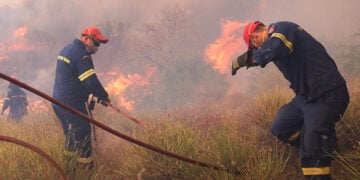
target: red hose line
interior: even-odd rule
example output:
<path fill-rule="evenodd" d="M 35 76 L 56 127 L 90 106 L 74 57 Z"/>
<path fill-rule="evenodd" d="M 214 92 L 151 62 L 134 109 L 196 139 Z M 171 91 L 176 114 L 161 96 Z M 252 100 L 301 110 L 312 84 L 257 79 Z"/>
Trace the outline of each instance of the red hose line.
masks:
<path fill-rule="evenodd" d="M 126 113 L 121 110 L 113 105 L 112 103 L 107 103 L 107 105 L 113 109 L 127 118 L 132 121 L 143 127 L 145 127 L 145 125 L 140 121 Z"/>
<path fill-rule="evenodd" d="M 25 142 L 12 137 L 4 136 L 0 135 L 0 139 L 1 141 L 5 141 L 22 146 L 31 150 L 35 152 L 44 158 L 48 161 L 50 162 L 50 163 L 57 171 L 61 176 L 62 179 L 65 180 L 67 179 L 65 174 L 57 163 L 47 154 L 39 148 L 35 146 Z"/>
<path fill-rule="evenodd" d="M 236 175 L 240 174 L 240 172 L 236 170 L 226 168 L 206 163 L 185 157 L 171 152 L 166 151 L 157 147 L 150 145 L 121 133 L 101 123 L 91 118 L 77 110 L 59 101 L 40 91 L 28 85 L 10 77 L 2 73 L 0 73 L 0 78 L 4 79 L 32 92 L 49 101 L 63 108 L 84 119 L 91 123 L 112 134 L 130 142 L 136 144 L 140 146 L 156 152 L 182 161 L 195 165 L 202 167 L 205 167 L 210 169 L 229 172 L 230 173 Z"/>

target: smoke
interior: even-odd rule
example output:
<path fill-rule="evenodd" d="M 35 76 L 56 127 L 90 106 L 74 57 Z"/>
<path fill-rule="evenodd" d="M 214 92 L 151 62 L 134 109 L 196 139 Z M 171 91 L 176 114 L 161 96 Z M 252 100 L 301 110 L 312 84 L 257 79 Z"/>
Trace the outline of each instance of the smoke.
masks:
<path fill-rule="evenodd" d="M 297 23 L 318 39 L 333 42 L 345 42 L 350 39 L 350 36 L 356 32 L 360 32 L 360 26 L 357 22 L 360 16 L 358 9 L 360 1 L 356 0 L 349 0 L 341 2 L 336 0 L 322 0 L 318 1 L 306 0 L 291 1 L 281 0 L 264 0 L 263 9 L 259 15 L 254 17 L 269 23 L 276 21 L 293 21 Z"/>
<path fill-rule="evenodd" d="M 263 0 L 249 1 L 241 0 L 237 1 L 231 0 L 218 1 L 214 0 L 200 0 L 196 1 L 188 0 L 177 1 L 167 0 L 148 1 L 136 0 L 89 0 L 85 2 L 78 0 L 71 0 L 67 1 L 57 0 L 48 1 L 44 0 L 39 0 L 35 3 L 30 0 L 2 0 L 0 3 L 2 32 L 0 37 L 3 39 L 8 36 L 13 30 L 25 24 L 29 25 L 34 30 L 45 31 L 61 39 L 72 38 L 85 27 L 107 21 L 118 20 L 135 24 L 152 21 L 157 16 L 159 12 L 178 4 L 182 6 L 190 14 L 198 28 L 199 31 L 203 31 L 204 37 L 209 39 L 217 36 L 219 32 L 220 23 L 222 19 L 226 19 L 242 21 L 250 19 L 263 21 L 267 24 L 273 22 L 287 20 L 296 22 L 311 32 L 316 36 L 326 39 L 339 40 L 346 38 L 355 31 L 359 31 L 360 26 L 357 22 L 359 18 L 358 8 L 360 4 L 359 0 L 348 0 L 344 2 L 340 2 L 336 0 L 322 0 L 318 1 L 306 0 L 287 1 L 285 0 Z"/>
<path fill-rule="evenodd" d="M 237 0 L 225 0 L 221 1 L 215 0 L 158 0 L 154 1 L 132 0 L 90 0 L 86 1 L 76 0 L 65 1 L 61 0 L 39 0 L 35 2 L 31 0 L 1 0 L 0 5 L 0 24 L 2 28 L 0 36 L 0 56 L 4 55 L 4 42 L 8 41 L 14 31 L 19 28 L 25 26 L 29 27 L 29 32 L 26 37 L 28 42 L 44 46 L 35 51 L 22 53 L 16 52 L 8 52 L 8 61 L 0 61 L 0 71 L 11 75 L 15 74 L 21 80 L 51 95 L 56 58 L 61 48 L 77 37 L 83 28 L 94 25 L 103 25 L 107 22 L 121 22 L 127 34 L 135 34 L 142 24 L 156 21 L 163 11 L 169 10 L 177 5 L 184 9 L 192 24 L 197 43 L 203 48 L 198 51 L 204 51 L 208 44 L 213 43 L 221 34 L 221 21 L 230 20 L 242 22 L 254 20 L 259 20 L 267 24 L 279 21 L 294 21 L 308 31 L 316 38 L 326 43 L 325 46 L 350 42 L 351 35 L 360 32 L 360 25 L 358 21 L 360 14 L 357 9 L 360 5 L 360 1 L 356 0 L 339 1 L 335 0 L 321 0 L 317 1 L 307 0 L 296 0 L 292 1 L 280 0 L 257 0 L 253 1 Z M 111 38 L 109 47 L 103 46 L 95 57 L 95 67 L 99 66 L 98 71 L 106 71 L 107 66 L 134 66 L 123 68 L 132 73 L 139 73 L 137 61 L 131 64 L 129 59 L 106 60 L 106 57 L 112 57 L 135 47 L 123 47 L 129 44 L 128 39 L 122 39 L 115 35 L 119 38 Z M 236 83 L 242 80 L 245 85 L 248 81 L 237 75 L 230 83 Z M 6 91 L 6 86 L 2 81 L 0 85 L 2 94 Z M 107 56 L 100 54 L 105 52 L 112 55 Z M 114 33 L 106 35 L 115 37 Z M 102 58 L 100 63 L 96 58 Z M 251 76 L 247 71 L 246 77 Z"/>

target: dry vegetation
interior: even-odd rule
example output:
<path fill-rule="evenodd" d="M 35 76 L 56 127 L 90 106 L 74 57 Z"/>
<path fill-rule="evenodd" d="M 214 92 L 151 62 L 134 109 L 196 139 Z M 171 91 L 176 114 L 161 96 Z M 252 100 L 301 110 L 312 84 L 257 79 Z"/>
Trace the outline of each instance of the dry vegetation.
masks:
<path fill-rule="evenodd" d="M 136 99 L 138 94 L 143 94 L 148 89 L 153 90 L 151 96 L 144 97 L 137 108 L 153 110 L 164 106 L 164 112 L 133 113 L 139 119 L 148 125 L 147 129 L 140 127 L 113 111 L 98 105 L 94 114 L 95 119 L 120 132 L 165 150 L 200 161 L 238 171 L 241 175 L 235 176 L 230 173 L 203 168 L 161 155 L 119 138 L 101 129 L 96 129 L 97 142 L 93 142 L 95 162 L 95 168 L 90 177 L 84 172 L 72 177 L 74 179 L 260 179 L 301 179 L 298 151 L 280 142 L 270 134 L 269 128 L 279 107 L 289 100 L 293 94 L 286 88 L 268 88 L 281 78 L 280 84 L 285 81 L 278 71 L 270 71 L 268 66 L 267 71 L 255 70 L 251 78 L 241 76 L 237 77 L 251 81 L 251 91 L 266 88 L 266 93 L 256 92 L 256 98 L 252 99 L 242 97 L 248 95 L 235 95 L 225 100 L 221 101 L 229 86 L 225 76 L 213 70 L 210 64 L 200 61 L 203 57 L 203 48 L 210 39 L 201 39 L 207 33 L 202 26 L 199 30 L 193 23 L 193 13 L 176 5 L 161 11 L 153 21 L 140 25 L 135 22 L 124 22 L 120 19 L 100 23 L 101 30 L 112 40 L 97 55 L 96 68 L 98 72 L 112 71 L 127 74 L 137 72 L 143 73 L 154 67 L 159 71 L 152 77 L 145 77 L 152 81 L 149 87 L 138 88 L 130 99 Z M 336 48 L 337 58 L 343 65 L 340 71 L 349 73 L 349 79 L 355 78 L 350 82 L 351 102 L 344 117 L 337 125 L 339 141 L 339 153 L 334 164 L 334 178 L 339 179 L 360 179 L 360 80 L 358 76 L 360 64 L 360 43 L 353 43 L 360 37 L 358 32 L 352 41 L 342 48 Z M 43 48 L 24 52 L 5 53 L 11 60 L 1 62 L 2 70 L 11 74 L 16 71 L 21 80 L 51 93 L 52 74 L 57 53 L 69 40 L 64 33 L 49 34 L 48 29 L 37 32 L 30 27 L 28 36 L 32 44 L 43 44 Z M 0 116 L 0 135 L 14 137 L 32 144 L 42 149 L 64 168 L 65 166 L 61 153 L 64 139 L 60 124 L 49 105 L 48 112 L 32 112 L 22 122 L 15 124 L 8 122 L 5 116 Z M 23 147 L 9 143 L 0 141 L 0 179 L 60 179 L 59 175 L 47 161 L 35 153 Z M 61 32 L 73 32 L 79 26 L 58 26 L 58 21 L 54 27 Z M 17 10 L 7 9 L 3 12 L 19 14 Z M 5 81 L 0 81 L 0 87 L 6 87 Z M 5 94 L 6 88 L 0 88 L 0 94 Z M 186 107 L 190 104 L 201 104 L 196 107 Z"/>
<path fill-rule="evenodd" d="M 192 165 L 154 152 L 128 142 L 98 128 L 96 130 L 97 141 L 93 143 L 96 165 L 91 177 L 84 173 L 73 176 L 74 179 L 302 179 L 297 150 L 280 142 L 269 133 L 269 128 L 277 109 L 291 98 L 291 92 L 285 89 L 276 88 L 267 93 L 260 93 L 253 101 L 249 101 L 230 109 L 225 108 L 231 104 L 223 106 L 218 103 L 204 107 L 190 108 L 151 114 L 145 112 L 137 117 L 149 125 L 147 129 L 143 128 L 122 117 L 108 109 L 98 106 L 94 114 L 95 119 L 125 134 L 144 142 L 168 151 L 193 159 L 240 172 L 238 176 L 226 172 L 213 170 Z M 50 111 L 37 114 L 30 114 L 23 122 L 16 124 L 8 122 L 3 115 L 0 122 L 0 134 L 17 138 L 37 146 L 46 152 L 64 168 L 65 165 L 61 155 L 62 146 L 64 138 L 59 124 L 53 113 Z M 359 178 L 360 161 L 360 141 L 359 137 L 360 123 L 360 106 L 359 89 L 351 86 L 351 102 L 345 115 L 338 125 L 339 147 L 340 151 L 333 166 L 335 179 L 354 179 Z M 0 141 L 0 179 L 59 179 L 59 175 L 49 163 L 37 154 L 23 147 Z"/>

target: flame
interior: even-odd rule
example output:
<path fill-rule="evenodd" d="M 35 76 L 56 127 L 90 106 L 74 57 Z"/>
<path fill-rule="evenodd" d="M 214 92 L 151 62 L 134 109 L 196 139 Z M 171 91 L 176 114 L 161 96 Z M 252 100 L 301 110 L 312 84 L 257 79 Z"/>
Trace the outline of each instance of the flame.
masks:
<path fill-rule="evenodd" d="M 217 39 L 214 43 L 209 45 L 205 51 L 205 58 L 213 67 L 213 69 L 221 73 L 225 73 L 229 70 L 231 61 L 234 55 L 241 53 L 241 46 L 243 42 L 242 33 L 242 28 L 247 24 L 236 21 L 225 20 L 221 24 L 222 30 L 221 37 Z"/>
<path fill-rule="evenodd" d="M 0 57 L 0 61 L 5 60 L 9 57 L 6 55 L 1 55 Z"/>
<path fill-rule="evenodd" d="M 29 29 L 28 26 L 24 25 L 14 30 L 15 31 L 11 34 L 13 35 L 5 40 L 6 41 L 0 42 L 0 61 L 2 60 L 6 60 L 8 56 L 7 56 L 9 52 L 16 51 L 30 51 L 35 49 L 36 47 L 33 43 L 29 43 L 28 39 L 26 39 L 26 33 L 27 35 Z"/>
<path fill-rule="evenodd" d="M 28 27 L 24 25 L 25 26 L 23 26 L 19 28 L 13 32 L 13 36 L 15 39 L 24 37 L 25 35 L 28 31 Z"/>
<path fill-rule="evenodd" d="M 135 103 L 139 100 L 130 97 L 138 97 L 137 91 L 137 87 L 141 87 L 145 86 L 150 85 L 150 79 L 149 79 L 154 73 L 156 69 L 154 68 L 149 68 L 144 76 L 136 73 L 126 75 L 113 71 L 105 74 L 108 76 L 116 77 L 115 78 L 109 81 L 105 87 L 105 88 L 113 99 L 113 97 L 116 97 L 117 103 L 118 103 L 128 111 L 132 111 L 134 108 Z M 152 93 L 148 91 L 141 94 L 146 96 L 147 95 L 151 94 Z"/>
<path fill-rule="evenodd" d="M 34 113 L 48 112 L 49 110 L 49 102 L 45 100 L 41 99 L 36 99 L 28 98 L 29 103 L 28 110 Z"/>
<path fill-rule="evenodd" d="M 3 107 L 4 99 L 2 98 L 0 98 L 0 106 Z"/>

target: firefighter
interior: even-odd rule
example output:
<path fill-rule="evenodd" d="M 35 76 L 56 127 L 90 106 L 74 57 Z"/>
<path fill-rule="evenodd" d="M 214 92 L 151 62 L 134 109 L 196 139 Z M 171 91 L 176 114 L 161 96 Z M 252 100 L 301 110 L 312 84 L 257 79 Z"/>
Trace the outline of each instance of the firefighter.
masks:
<path fill-rule="evenodd" d="M 104 106 L 111 101 L 108 94 L 97 77 L 94 68 L 92 54 L 96 53 L 100 45 L 108 42 L 108 38 L 103 35 L 97 27 L 90 27 L 84 29 L 81 33 L 79 38 L 74 39 L 72 43 L 63 48 L 57 58 L 56 72 L 53 90 L 53 97 L 65 104 L 87 115 L 88 115 L 86 103 L 90 94 L 92 94 L 100 100 Z M 93 163 L 91 139 L 91 127 L 89 122 L 62 108 L 53 103 L 52 106 L 55 113 L 61 122 L 64 133 L 66 137 L 65 143 L 64 158 L 67 162 L 68 165 L 67 169 L 77 170 L 75 169 L 78 168 L 89 170 L 93 170 Z M 73 165 L 75 160 L 75 168 L 72 169 Z"/>
<path fill-rule="evenodd" d="M 8 87 L 8 91 L 2 107 L 2 111 L 1 114 L 4 114 L 8 107 L 10 109 L 7 118 L 15 122 L 19 122 L 28 112 L 27 108 L 28 104 L 26 93 L 18 86 L 12 83 L 10 83 Z"/>
<path fill-rule="evenodd" d="M 271 129 L 272 134 L 287 143 L 296 147 L 300 148 L 300 154 L 302 171 L 305 179 L 330 179 L 332 155 L 336 147 L 336 139 L 335 124 L 341 117 L 345 111 L 349 102 L 349 96 L 345 80 L 339 72 L 335 63 L 322 45 L 300 26 L 292 22 L 279 22 L 266 26 L 261 22 L 257 21 L 248 24 L 244 29 L 243 33 L 243 37 L 247 46 L 248 50 L 232 61 L 232 75 L 235 75 L 237 70 L 242 67 L 248 67 L 259 66 L 263 68 L 270 62 L 274 63 L 290 83 L 290 88 L 294 91 L 295 96 L 291 101 L 280 108 L 273 122 Z"/>

